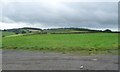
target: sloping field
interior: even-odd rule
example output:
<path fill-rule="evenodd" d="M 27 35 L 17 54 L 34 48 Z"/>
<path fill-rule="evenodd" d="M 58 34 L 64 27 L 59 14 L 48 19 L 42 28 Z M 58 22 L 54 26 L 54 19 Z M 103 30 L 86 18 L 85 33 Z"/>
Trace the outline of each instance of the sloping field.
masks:
<path fill-rule="evenodd" d="M 118 49 L 118 34 L 116 33 L 91 33 L 87 34 L 44 34 L 30 35 L 24 36 L 8 37 L 4 37 L 3 40 L 3 49 L 22 49 L 39 50 L 48 50 L 65 51 L 72 51 L 87 50 L 91 51 L 96 50 L 94 51 L 101 50 L 113 50 Z"/>
<path fill-rule="evenodd" d="M 13 32 L 2 31 L 2 36 L 4 36 L 15 35 L 15 33 Z"/>

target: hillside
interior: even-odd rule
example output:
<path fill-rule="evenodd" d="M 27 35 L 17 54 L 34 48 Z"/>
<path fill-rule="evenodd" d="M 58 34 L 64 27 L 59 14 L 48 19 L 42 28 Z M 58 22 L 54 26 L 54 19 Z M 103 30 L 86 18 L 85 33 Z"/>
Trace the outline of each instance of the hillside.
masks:
<path fill-rule="evenodd" d="M 74 33 L 83 33 L 96 32 L 102 32 L 99 30 L 94 30 L 82 28 L 55 28 L 51 29 L 45 29 L 44 32 L 55 34 L 60 33 L 58 34 L 65 33 L 69 33 L 67 34 Z"/>
<path fill-rule="evenodd" d="M 25 27 L 23 28 L 9 29 L 2 30 L 3 38 L 5 36 L 17 34 L 74 34 L 87 33 L 95 33 L 102 32 L 109 33 L 107 32 L 111 33 L 112 31 L 108 29 L 104 30 L 106 31 L 99 30 L 95 30 L 83 28 L 57 28 L 45 29 L 35 28 L 29 27 Z"/>
<path fill-rule="evenodd" d="M 5 36 L 18 34 L 26 34 L 35 33 L 39 33 L 43 30 L 42 29 L 36 28 L 24 27 L 25 28 L 20 28 L 12 29 L 8 29 L 2 30 L 2 36 L 4 37 Z"/>

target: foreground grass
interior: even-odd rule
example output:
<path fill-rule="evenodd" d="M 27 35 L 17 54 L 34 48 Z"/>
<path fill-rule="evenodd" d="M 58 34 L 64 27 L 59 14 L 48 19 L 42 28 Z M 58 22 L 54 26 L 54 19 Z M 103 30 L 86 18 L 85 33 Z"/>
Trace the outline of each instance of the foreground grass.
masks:
<path fill-rule="evenodd" d="M 118 34 L 112 33 L 91 33 L 89 34 L 46 34 L 30 35 L 24 36 L 8 37 L 4 37 L 3 40 L 3 49 L 15 49 L 32 50 L 38 50 L 55 51 L 66 52 L 70 51 L 74 52 L 75 51 L 79 51 L 83 50 L 84 51 L 88 51 L 93 53 L 97 51 L 113 50 L 117 50 L 118 48 Z"/>

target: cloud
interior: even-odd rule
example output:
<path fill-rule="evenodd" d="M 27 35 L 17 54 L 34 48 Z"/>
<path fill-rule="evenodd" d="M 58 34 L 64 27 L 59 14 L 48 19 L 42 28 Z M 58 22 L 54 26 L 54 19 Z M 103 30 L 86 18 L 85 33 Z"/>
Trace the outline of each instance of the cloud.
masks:
<path fill-rule="evenodd" d="M 44 2 L 48 1 L 52 2 L 50 1 L 54 2 L 58 1 L 57 2 L 59 1 L 66 2 L 119 2 L 119 0 L 33 0 L 35 1 L 31 0 L 0 0 L 3 2 Z"/>
<path fill-rule="evenodd" d="M 3 7 L 3 13 L 2 22 L 9 24 L 14 23 L 15 23 L 20 26 L 21 24 L 18 23 L 23 23 L 27 25 L 25 26 L 29 26 L 29 25 L 38 27 L 43 28 L 61 27 L 79 27 L 96 28 L 102 29 L 107 28 L 114 29 L 118 27 L 117 14 L 118 10 L 117 12 L 118 5 L 117 7 L 117 2 L 9 2 L 11 3 L 4 4 Z M 14 28 L 14 25 L 13 26 Z"/>
<path fill-rule="evenodd" d="M 0 24 L 0 29 L 3 29 L 1 30 L 6 29 L 18 28 L 29 27 L 33 27 L 38 28 L 42 26 L 43 25 L 37 24 L 27 25 L 29 24 L 20 22 L 18 23 L 14 23 L 16 22 L 12 23 L 8 23 L 0 22 L 1 26 Z"/>

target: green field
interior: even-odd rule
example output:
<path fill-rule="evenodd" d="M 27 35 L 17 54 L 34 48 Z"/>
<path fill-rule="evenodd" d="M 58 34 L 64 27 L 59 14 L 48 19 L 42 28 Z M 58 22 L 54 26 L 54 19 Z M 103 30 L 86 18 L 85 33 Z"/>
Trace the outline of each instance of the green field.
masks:
<path fill-rule="evenodd" d="M 2 36 L 4 36 L 15 35 L 15 33 L 13 32 L 2 31 Z"/>
<path fill-rule="evenodd" d="M 41 34 L 31 35 L 23 36 L 7 37 L 3 37 L 3 49 L 15 49 L 32 50 L 41 50 L 58 51 L 79 51 L 83 50 L 92 51 L 96 51 L 113 50 L 117 50 L 118 48 L 118 34 L 116 33 L 87 33 L 89 34 L 85 33 L 87 34 Z"/>

